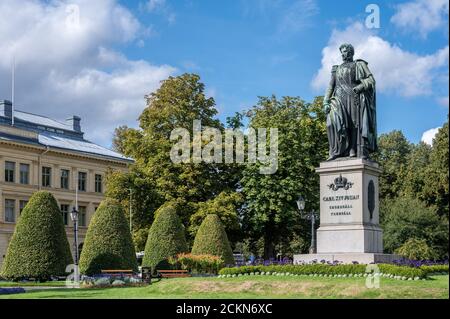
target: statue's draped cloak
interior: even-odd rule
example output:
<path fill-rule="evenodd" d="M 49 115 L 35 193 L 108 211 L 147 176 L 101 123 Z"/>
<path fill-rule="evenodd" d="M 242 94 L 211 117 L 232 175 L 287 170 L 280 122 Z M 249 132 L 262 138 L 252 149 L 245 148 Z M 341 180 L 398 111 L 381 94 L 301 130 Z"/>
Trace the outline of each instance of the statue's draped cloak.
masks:
<path fill-rule="evenodd" d="M 348 156 L 352 141 L 350 131 L 360 125 L 364 145 L 368 152 L 374 152 L 377 148 L 376 115 L 376 102 L 375 98 L 376 94 L 374 78 L 367 66 L 367 62 L 359 59 L 354 62 L 348 62 L 338 66 L 333 66 L 332 73 L 333 91 L 329 92 L 330 96 L 330 111 L 327 118 L 327 129 L 330 149 L 329 150 L 330 156 Z M 356 95 L 352 90 L 357 86 L 362 87 L 362 92 Z"/>

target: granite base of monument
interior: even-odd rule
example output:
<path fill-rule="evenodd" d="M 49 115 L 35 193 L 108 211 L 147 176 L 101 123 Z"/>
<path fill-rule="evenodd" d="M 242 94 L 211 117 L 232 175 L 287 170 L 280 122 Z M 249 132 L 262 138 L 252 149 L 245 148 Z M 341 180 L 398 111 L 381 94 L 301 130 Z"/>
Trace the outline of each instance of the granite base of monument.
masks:
<path fill-rule="evenodd" d="M 320 163 L 320 167 L 316 169 L 320 176 L 320 226 L 317 231 L 317 254 L 310 254 L 294 255 L 294 262 L 310 262 L 314 260 L 319 261 L 323 260 L 332 262 L 337 260 L 346 263 L 358 262 L 365 263 L 391 262 L 401 258 L 396 255 L 383 254 L 382 230 L 379 224 L 379 176 L 382 171 L 377 163 L 361 158 L 341 158 L 332 161 Z"/>

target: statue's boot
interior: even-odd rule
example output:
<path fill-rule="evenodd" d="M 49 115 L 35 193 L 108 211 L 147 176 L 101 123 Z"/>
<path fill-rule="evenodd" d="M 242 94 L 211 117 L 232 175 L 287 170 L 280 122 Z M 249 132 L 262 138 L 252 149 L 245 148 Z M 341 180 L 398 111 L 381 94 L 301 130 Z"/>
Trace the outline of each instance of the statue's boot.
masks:
<path fill-rule="evenodd" d="M 351 149 L 349 153 L 349 157 L 356 157 L 357 155 L 356 151 L 353 149 Z"/>
<path fill-rule="evenodd" d="M 337 158 L 339 156 L 335 155 L 333 155 L 329 157 L 326 161 L 331 161 Z"/>

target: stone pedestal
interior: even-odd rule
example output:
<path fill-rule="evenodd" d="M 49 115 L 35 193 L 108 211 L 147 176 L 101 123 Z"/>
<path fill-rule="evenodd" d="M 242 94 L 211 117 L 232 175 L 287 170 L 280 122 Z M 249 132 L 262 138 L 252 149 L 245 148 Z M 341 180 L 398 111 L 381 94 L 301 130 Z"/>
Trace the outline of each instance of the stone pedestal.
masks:
<path fill-rule="evenodd" d="M 327 162 L 322 162 L 316 170 L 320 176 L 320 226 L 317 231 L 317 254 L 294 255 L 294 262 L 318 260 L 351 262 L 356 261 L 361 263 L 380 262 L 391 262 L 399 256 L 383 254 L 382 230 L 379 225 L 379 183 L 378 178 L 382 170 L 377 163 L 359 158 L 350 159 L 345 158 Z"/>

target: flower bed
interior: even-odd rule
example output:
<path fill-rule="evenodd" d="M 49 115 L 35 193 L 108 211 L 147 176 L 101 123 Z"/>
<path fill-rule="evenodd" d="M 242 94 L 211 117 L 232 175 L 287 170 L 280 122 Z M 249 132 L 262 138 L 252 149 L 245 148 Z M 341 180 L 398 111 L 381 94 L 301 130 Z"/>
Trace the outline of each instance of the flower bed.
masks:
<path fill-rule="evenodd" d="M 0 288 L 0 295 L 5 294 L 11 294 L 24 293 L 26 292 L 24 288 L 18 287 L 14 287 L 12 288 Z"/>
<path fill-rule="evenodd" d="M 80 285 L 85 288 L 113 287 L 128 286 L 139 286 L 144 284 L 142 280 L 139 277 L 125 276 L 97 275 L 99 276 L 83 276 L 81 279 Z"/>
<path fill-rule="evenodd" d="M 224 268 L 219 271 L 219 278 L 229 277 L 262 275 L 293 276 L 299 276 L 303 275 L 325 277 L 361 277 L 371 275 L 406 280 L 421 279 L 426 277 L 428 273 L 424 269 L 388 264 L 378 264 L 379 274 L 366 273 L 367 265 L 359 264 L 337 264 L 333 265 L 327 264 L 304 264 L 302 265 L 296 265 L 246 266 L 230 268 Z"/>

